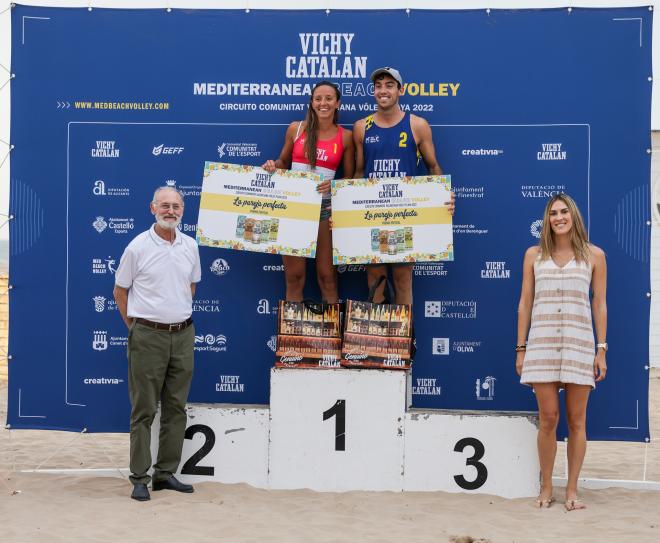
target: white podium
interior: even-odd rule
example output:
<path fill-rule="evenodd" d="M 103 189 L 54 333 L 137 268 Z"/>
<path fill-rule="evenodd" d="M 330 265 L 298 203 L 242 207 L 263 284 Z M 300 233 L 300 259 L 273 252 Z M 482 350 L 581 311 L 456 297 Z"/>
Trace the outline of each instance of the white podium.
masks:
<path fill-rule="evenodd" d="M 537 415 L 532 413 L 473 412 L 407 409 L 409 396 L 408 373 L 403 371 L 347 369 L 317 370 L 272 368 L 271 373 L 271 406 L 242 406 L 223 404 L 190 404 L 187 409 L 189 419 L 178 476 L 185 482 L 215 481 L 226 483 L 244 482 L 256 487 L 278 489 L 310 488 L 318 491 L 381 490 L 400 491 L 405 490 L 485 493 L 511 498 L 536 496 L 539 490 L 539 467 L 536 449 Z M 152 454 L 155 459 L 159 426 L 156 421 L 152 430 Z"/>
<path fill-rule="evenodd" d="M 271 373 L 270 481 L 271 488 L 308 488 L 324 491 L 369 490 L 401 490 L 403 481 L 404 426 L 406 389 L 406 372 L 377 370 L 321 370 L 273 369 Z"/>

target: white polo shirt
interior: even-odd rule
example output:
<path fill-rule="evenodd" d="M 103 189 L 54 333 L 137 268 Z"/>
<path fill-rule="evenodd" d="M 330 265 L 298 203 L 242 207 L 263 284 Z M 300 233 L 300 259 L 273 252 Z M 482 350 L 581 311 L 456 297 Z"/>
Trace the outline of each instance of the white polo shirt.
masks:
<path fill-rule="evenodd" d="M 138 235 L 129 243 L 122 256 L 115 275 L 115 285 L 128 289 L 128 301 L 127 314 L 129 318 L 142 318 L 161 323 L 171 324 L 184 321 L 192 315 L 192 301 L 191 284 L 199 282 L 201 278 L 201 268 L 198 247 L 194 239 L 175 230 L 176 234 L 175 241 L 171 244 L 156 234 L 154 227 Z"/>

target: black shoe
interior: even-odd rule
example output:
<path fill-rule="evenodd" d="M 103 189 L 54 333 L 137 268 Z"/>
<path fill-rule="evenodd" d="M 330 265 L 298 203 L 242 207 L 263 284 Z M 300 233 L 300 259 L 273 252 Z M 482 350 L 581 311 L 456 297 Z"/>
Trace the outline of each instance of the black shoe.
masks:
<path fill-rule="evenodd" d="M 193 485 L 185 484 L 179 481 L 172 475 L 168 479 L 161 481 L 154 481 L 152 485 L 153 491 L 166 490 L 174 490 L 180 492 L 186 493 L 190 493 L 194 492 Z"/>
<path fill-rule="evenodd" d="M 146 501 L 150 500 L 150 496 L 149 491 L 146 484 L 140 483 L 135 483 L 132 491 L 131 498 L 140 501 Z"/>

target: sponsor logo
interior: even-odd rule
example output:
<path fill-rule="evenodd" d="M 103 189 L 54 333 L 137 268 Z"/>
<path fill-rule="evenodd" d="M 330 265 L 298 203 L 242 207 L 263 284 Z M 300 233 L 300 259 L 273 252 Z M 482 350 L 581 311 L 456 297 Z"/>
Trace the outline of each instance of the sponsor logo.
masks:
<path fill-rule="evenodd" d="M 477 315 L 477 302 L 473 300 L 444 300 L 442 301 L 425 301 L 425 317 L 430 318 L 459 319 L 475 319 Z"/>
<path fill-rule="evenodd" d="M 337 268 L 338 273 L 353 272 L 361 272 L 366 271 L 366 266 L 361 264 L 359 265 L 354 264 L 350 264 L 348 265 L 338 265 Z"/>
<path fill-rule="evenodd" d="M 303 356 L 295 350 L 291 350 L 284 352 L 280 359 L 280 363 L 285 364 L 295 365 L 297 362 L 301 362 L 303 360 Z"/>
<path fill-rule="evenodd" d="M 199 185 L 181 185 L 177 186 L 177 181 L 174 179 L 166 179 L 165 182 L 165 186 L 175 188 L 182 195 L 185 197 L 188 196 L 200 196 L 202 187 Z M 191 229 L 192 231 L 196 230 L 196 224 Z"/>
<path fill-rule="evenodd" d="M 117 309 L 116 303 L 112 300 L 108 299 L 103 296 L 96 296 L 92 298 L 94 304 L 94 308 L 95 312 L 113 311 Z"/>
<path fill-rule="evenodd" d="M 261 157 L 261 152 L 258 148 L 258 143 L 227 143 L 225 142 L 217 147 L 219 157 L 221 160 L 224 156 L 231 157 Z"/>
<path fill-rule="evenodd" d="M 272 334 L 266 344 L 269 349 L 273 352 L 276 352 L 277 346 L 277 336 Z"/>
<path fill-rule="evenodd" d="M 441 395 L 441 386 L 436 384 L 437 378 L 416 378 L 412 387 L 412 395 L 430 395 L 437 396 Z"/>
<path fill-rule="evenodd" d="M 449 338 L 432 338 L 432 355 L 449 355 Z"/>
<path fill-rule="evenodd" d="M 336 368 L 340 367 L 340 361 L 335 354 L 323 354 L 321 358 L 318 363 L 319 367 Z"/>
<path fill-rule="evenodd" d="M 218 276 L 224 276 L 230 271 L 230 267 L 226 260 L 222 259 L 223 258 L 219 258 L 214 260 L 210 268 L 211 272 Z"/>
<path fill-rule="evenodd" d="M 85 377 L 83 380 L 83 384 L 88 385 L 120 385 L 125 381 L 122 379 L 116 379 L 112 377 Z"/>
<path fill-rule="evenodd" d="M 170 155 L 180 155 L 184 151 L 184 147 L 172 146 L 166 146 L 163 144 L 159 144 L 161 145 L 154 146 L 152 152 L 153 156 Z"/>
<path fill-rule="evenodd" d="M 98 351 L 102 351 L 107 350 L 108 346 L 107 335 L 107 331 L 103 330 L 104 331 L 99 330 L 93 332 L 92 349 Z"/>
<path fill-rule="evenodd" d="M 414 275 L 419 276 L 447 276 L 449 270 L 445 270 L 444 263 L 439 263 L 437 264 L 415 264 L 413 267 Z"/>
<path fill-rule="evenodd" d="M 558 194 L 565 192 L 565 185 L 521 185 L 521 194 L 523 198 L 540 198 L 547 199 Z"/>
<path fill-rule="evenodd" d="M 116 260 L 109 256 L 105 259 L 97 258 L 92 258 L 92 274 L 106 274 L 109 272 L 113 275 L 116 271 Z"/>
<path fill-rule="evenodd" d="M 278 306 L 276 303 L 272 304 L 269 300 L 265 299 L 259 299 L 257 305 L 257 313 L 262 315 L 271 314 L 277 314 Z"/>
<path fill-rule="evenodd" d="M 567 160 L 567 155 L 566 151 L 562 150 L 562 143 L 541 143 L 541 149 L 537 153 L 537 160 Z"/>
<path fill-rule="evenodd" d="M 264 265 L 262 269 L 264 270 L 262 271 L 279 272 L 283 272 L 284 270 L 284 265 L 282 264 L 280 265 Z"/>
<path fill-rule="evenodd" d="M 369 143 L 371 144 L 375 143 L 379 143 L 379 136 L 377 135 L 375 136 L 368 136 L 364 138 L 365 143 Z"/>
<path fill-rule="evenodd" d="M 196 229 L 197 225 L 195 224 L 189 224 L 181 222 L 177 227 L 179 231 L 188 232 L 196 232 Z"/>
<path fill-rule="evenodd" d="M 118 218 L 112 217 L 107 220 L 107 222 L 103 216 L 97 216 L 92 225 L 96 231 L 100 234 L 108 228 L 116 234 L 126 234 L 134 229 L 134 218 Z"/>
<path fill-rule="evenodd" d="M 530 228 L 530 232 L 532 236 L 540 240 L 543 223 L 543 219 L 539 219 L 531 223 Z"/>
<path fill-rule="evenodd" d="M 389 367 L 401 367 L 405 366 L 405 362 L 400 355 L 396 354 L 388 353 L 386 357 L 383 361 L 383 365 Z"/>
<path fill-rule="evenodd" d="M 473 149 L 462 149 L 460 153 L 464 156 L 500 156 L 505 152 L 501 149 L 493 149 L 475 148 Z"/>
<path fill-rule="evenodd" d="M 477 349 L 481 347 L 482 343 L 481 341 L 454 341 L 451 348 L 452 352 L 457 353 L 473 353 Z"/>
<path fill-rule="evenodd" d="M 453 224 L 453 234 L 460 234 L 481 235 L 488 234 L 488 230 L 477 226 L 473 224 Z"/>
<path fill-rule="evenodd" d="M 459 354 L 474 353 L 476 349 L 480 348 L 482 345 L 482 341 L 478 341 L 458 340 L 450 341 L 450 338 L 432 338 L 432 355 L 449 355 L 450 353 Z"/>
<path fill-rule="evenodd" d="M 245 391 L 245 385 L 242 383 L 240 383 L 240 375 L 219 375 L 219 381 L 216 383 L 215 388 L 216 392 L 239 392 L 241 393 Z"/>
<path fill-rule="evenodd" d="M 451 188 L 454 193 L 457 199 L 461 198 L 466 199 L 479 199 L 484 198 L 484 186 L 476 187 L 466 187 L 456 186 Z"/>
<path fill-rule="evenodd" d="M 108 225 L 103 216 L 97 216 L 95 220 L 92 224 L 92 225 L 96 231 L 100 234 L 101 233 L 106 229 Z"/>
<path fill-rule="evenodd" d="M 477 400 L 493 400 L 495 395 L 495 384 L 496 378 L 492 376 L 488 376 L 482 379 L 478 378 L 475 380 L 476 390 L 475 391 Z"/>
<path fill-rule="evenodd" d="M 219 299 L 194 299 L 192 305 L 192 311 L 200 313 L 220 313 L 220 303 Z"/>
<path fill-rule="evenodd" d="M 120 149 L 116 145 L 116 141 L 106 140 L 97 140 L 95 147 L 92 148 L 90 153 L 92 158 L 119 158 Z"/>
<path fill-rule="evenodd" d="M 194 341 L 195 345 L 194 350 L 198 352 L 227 352 L 227 337 L 222 334 L 213 335 L 215 334 L 197 335 L 196 333 Z"/>
<path fill-rule="evenodd" d="M 506 261 L 485 261 L 485 268 L 481 270 L 481 279 L 510 279 L 510 270 L 506 266 Z"/>
<path fill-rule="evenodd" d="M 107 196 L 111 197 L 116 196 L 130 196 L 130 188 L 126 187 L 106 187 L 104 180 L 96 180 L 93 184 L 92 193 L 96 196 Z"/>
<path fill-rule="evenodd" d="M 367 79 L 367 56 L 353 56 L 353 45 L 354 33 L 298 33 L 302 56 L 287 56 L 285 60 L 285 76 L 290 79 L 294 78 L 315 79 L 322 78 L 333 79 L 346 78 Z"/>
<path fill-rule="evenodd" d="M 129 339 L 125 336 L 110 336 L 109 340 L 107 330 L 95 330 L 93 332 L 92 347 L 94 350 L 101 351 L 107 350 L 109 346 L 112 347 L 125 347 Z"/>
<path fill-rule="evenodd" d="M 84 378 L 82 382 L 86 385 L 92 384 L 93 385 L 118 385 L 124 383 L 124 379 L 111 378 L 101 377 L 97 377 L 95 378 Z"/>
<path fill-rule="evenodd" d="M 358 348 L 345 353 L 344 356 L 345 359 L 351 361 L 360 361 L 368 358 L 368 353 L 363 351 Z"/>

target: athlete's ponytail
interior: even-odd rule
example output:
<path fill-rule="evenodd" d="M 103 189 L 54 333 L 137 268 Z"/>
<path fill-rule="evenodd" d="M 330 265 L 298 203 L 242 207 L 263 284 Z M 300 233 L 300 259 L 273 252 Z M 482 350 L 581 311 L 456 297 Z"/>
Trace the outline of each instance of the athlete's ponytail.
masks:
<path fill-rule="evenodd" d="M 312 90 L 310 97 L 310 101 L 305 121 L 305 129 L 306 133 L 304 145 L 304 149 L 305 155 L 312 169 L 316 167 L 317 152 L 316 152 L 318 137 L 318 119 L 316 113 L 313 108 L 313 100 L 315 91 L 322 86 L 329 86 L 335 91 L 338 103 L 341 99 L 341 94 L 337 85 L 327 80 L 323 80 L 316 84 Z M 337 125 L 338 119 L 338 109 L 336 109 L 333 118 L 333 123 Z"/>

